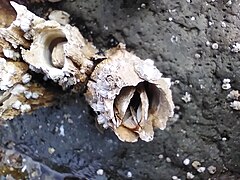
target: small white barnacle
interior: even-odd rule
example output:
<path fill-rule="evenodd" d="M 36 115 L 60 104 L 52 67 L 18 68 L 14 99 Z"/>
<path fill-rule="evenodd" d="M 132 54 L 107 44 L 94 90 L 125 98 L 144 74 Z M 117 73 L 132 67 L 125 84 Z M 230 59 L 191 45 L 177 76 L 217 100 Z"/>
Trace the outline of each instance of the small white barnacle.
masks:
<path fill-rule="evenodd" d="M 109 50 L 106 54 L 107 59 L 97 65 L 91 76 L 92 81 L 89 81 L 87 85 L 87 91 L 85 95 L 87 100 L 92 107 L 98 114 L 98 123 L 102 124 L 106 127 L 109 127 L 113 130 L 120 140 L 128 142 L 136 142 L 139 138 L 147 142 L 152 140 L 154 136 L 154 127 L 162 129 L 166 128 L 166 123 L 169 117 L 173 116 L 174 105 L 172 99 L 170 87 L 170 78 L 163 78 L 161 73 L 154 65 L 152 60 L 142 60 L 135 55 L 126 51 L 124 45 L 121 44 L 117 47 Z"/>

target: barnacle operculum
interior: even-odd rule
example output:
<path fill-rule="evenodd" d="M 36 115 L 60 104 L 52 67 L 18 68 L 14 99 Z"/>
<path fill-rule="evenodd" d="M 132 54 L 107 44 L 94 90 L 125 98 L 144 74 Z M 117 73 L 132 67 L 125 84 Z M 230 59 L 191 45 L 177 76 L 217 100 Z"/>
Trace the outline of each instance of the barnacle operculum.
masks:
<path fill-rule="evenodd" d="M 91 76 L 91 81 L 88 82 L 88 88 L 85 95 L 87 100 L 95 111 L 99 114 L 97 119 L 99 124 L 103 124 L 103 128 L 111 127 L 120 140 L 130 142 L 134 142 L 138 140 L 138 137 L 145 141 L 152 141 L 154 134 L 153 127 L 164 129 L 167 121 L 173 114 L 174 105 L 172 99 L 170 87 L 170 79 L 161 77 L 162 75 L 153 64 L 153 61 L 149 60 L 142 60 L 133 54 L 126 51 L 123 45 L 121 43 L 118 47 L 110 50 L 106 53 L 107 59 L 97 65 Z"/>
<path fill-rule="evenodd" d="M 29 64 L 31 69 L 35 71 L 44 73 L 46 77 L 51 79 L 61 85 L 64 89 L 73 85 L 85 85 L 88 75 L 91 73 L 93 65 L 92 59 L 94 58 L 97 51 L 94 46 L 86 41 L 76 27 L 67 24 L 63 26 L 57 22 L 51 20 L 47 21 L 39 17 L 27 10 L 27 8 L 12 1 L 11 3 L 17 13 L 16 19 L 9 28 L 3 29 L 5 28 L 0 29 L 0 36 L 10 43 L 14 48 L 21 47 L 21 53 L 23 60 Z"/>

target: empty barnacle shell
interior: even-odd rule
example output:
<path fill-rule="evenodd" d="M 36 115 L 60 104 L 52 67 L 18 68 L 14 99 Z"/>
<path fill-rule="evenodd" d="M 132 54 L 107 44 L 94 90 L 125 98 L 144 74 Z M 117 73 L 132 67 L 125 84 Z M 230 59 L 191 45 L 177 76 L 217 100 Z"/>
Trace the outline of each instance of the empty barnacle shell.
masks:
<path fill-rule="evenodd" d="M 69 25 L 63 26 L 54 21 L 47 21 L 38 26 L 33 37 L 33 42 L 30 47 L 30 50 L 22 49 L 22 56 L 24 61 L 31 65 L 32 69 L 40 70 L 49 78 L 58 83 L 65 88 L 80 83 L 85 83 L 93 67 L 93 63 L 90 59 L 95 55 L 96 49 L 92 45 L 87 43 L 84 39 L 80 33 L 76 28 Z"/>
<path fill-rule="evenodd" d="M 152 60 L 142 60 L 135 55 L 126 51 L 123 44 L 119 44 L 118 47 L 108 50 L 106 54 L 107 59 L 98 64 L 95 68 L 87 85 L 87 92 L 84 94 L 87 100 L 98 115 L 97 119 L 98 123 L 103 125 L 106 128 L 111 127 L 120 140 L 130 142 L 134 142 L 138 140 L 138 137 L 145 141 L 152 141 L 154 134 L 153 127 L 164 129 L 168 118 L 172 116 L 174 107 L 170 87 L 170 78 L 163 78 L 162 75 L 154 65 Z"/>
<path fill-rule="evenodd" d="M 17 12 L 17 16 L 9 28 L 5 28 L 0 29 L 0 35 L 14 47 L 21 47 L 21 53 L 23 60 L 30 65 L 30 69 L 45 74 L 49 78 L 61 85 L 64 89 L 73 85 L 85 85 L 87 79 L 93 68 L 93 63 L 92 59 L 96 56 L 97 50 L 93 45 L 85 40 L 77 28 L 68 24 L 64 26 L 53 20 L 45 20 L 28 11 L 26 7 L 11 1 L 12 5 Z"/>

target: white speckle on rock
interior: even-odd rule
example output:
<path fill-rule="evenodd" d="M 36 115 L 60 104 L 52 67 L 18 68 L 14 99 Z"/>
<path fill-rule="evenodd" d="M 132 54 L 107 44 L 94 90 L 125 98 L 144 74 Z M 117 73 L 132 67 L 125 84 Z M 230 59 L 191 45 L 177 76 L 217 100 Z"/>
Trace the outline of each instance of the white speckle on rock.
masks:
<path fill-rule="evenodd" d="M 64 127 L 62 124 L 59 129 L 60 131 L 59 135 L 61 136 L 65 136 Z"/>
<path fill-rule="evenodd" d="M 192 102 L 191 101 L 191 95 L 187 92 L 185 92 L 185 94 L 181 99 L 186 103 Z"/>
<path fill-rule="evenodd" d="M 96 174 L 102 176 L 104 174 L 104 170 L 102 169 L 98 169 L 96 173 L 98 173 Z"/>
<path fill-rule="evenodd" d="M 200 84 L 200 89 L 204 89 L 206 87 L 204 85 Z"/>
<path fill-rule="evenodd" d="M 132 172 L 128 171 L 127 173 L 127 177 L 130 178 L 132 178 Z"/>
<path fill-rule="evenodd" d="M 193 56 L 197 59 L 201 58 L 201 55 L 198 53 L 197 53 Z"/>
<path fill-rule="evenodd" d="M 22 173 L 26 171 L 27 167 L 26 163 L 22 168 L 21 171 Z"/>
<path fill-rule="evenodd" d="M 141 8 L 145 8 L 146 6 L 145 2 L 144 4 L 143 2 L 141 5 Z"/>
<path fill-rule="evenodd" d="M 178 177 L 176 176 L 172 176 L 172 180 L 178 180 Z"/>
<path fill-rule="evenodd" d="M 233 52 L 238 53 L 240 50 L 240 43 L 236 42 L 236 43 L 232 45 L 231 52 Z"/>
<path fill-rule="evenodd" d="M 12 104 L 12 108 L 17 109 L 15 110 L 19 110 L 22 104 L 22 102 L 21 102 L 18 100 Z"/>
<path fill-rule="evenodd" d="M 222 141 L 226 141 L 228 139 L 226 137 L 222 137 Z"/>
<path fill-rule="evenodd" d="M 240 96 L 240 94 L 238 90 L 234 90 L 230 91 L 230 92 L 227 96 L 227 98 L 235 100 L 238 100 Z"/>
<path fill-rule="evenodd" d="M 185 178 L 189 179 L 193 179 L 195 177 L 191 172 L 187 172 L 187 177 Z"/>
<path fill-rule="evenodd" d="M 223 20 L 221 23 L 221 27 L 224 28 L 226 28 L 226 24 Z"/>
<path fill-rule="evenodd" d="M 219 46 L 217 43 L 213 43 L 212 45 L 212 49 L 215 50 L 216 50 L 220 47 Z"/>
<path fill-rule="evenodd" d="M 170 163 L 171 161 L 172 160 L 168 157 L 166 157 L 166 161 Z"/>
<path fill-rule="evenodd" d="M 173 19 L 174 18 L 170 17 L 167 19 L 171 22 Z"/>
<path fill-rule="evenodd" d="M 230 0 L 225 4 L 228 6 L 232 5 L 232 0 Z"/>
<path fill-rule="evenodd" d="M 195 21 L 197 19 L 194 17 L 189 18 L 193 21 Z"/>
<path fill-rule="evenodd" d="M 163 159 L 164 157 L 161 153 L 158 157 L 159 159 Z"/>
<path fill-rule="evenodd" d="M 206 168 L 204 167 L 201 167 L 197 168 L 197 170 L 200 174 L 201 173 L 205 172 Z"/>
<path fill-rule="evenodd" d="M 48 150 L 49 154 L 53 154 L 55 152 L 55 148 L 51 147 L 49 147 Z"/>
<path fill-rule="evenodd" d="M 212 165 L 207 168 L 207 169 L 210 174 L 215 174 L 217 169 L 215 166 Z"/>
<path fill-rule="evenodd" d="M 187 166 L 188 165 L 190 164 L 190 159 L 186 158 L 185 160 L 184 158 L 183 164 Z"/>
<path fill-rule="evenodd" d="M 210 46 L 211 45 L 210 41 L 206 41 L 205 45 L 206 43 L 206 46 Z"/>
<path fill-rule="evenodd" d="M 212 26 L 214 23 L 215 22 L 209 21 L 208 24 L 210 26 Z"/>
<path fill-rule="evenodd" d="M 103 28 L 107 31 L 109 29 L 107 25 L 104 25 Z"/>

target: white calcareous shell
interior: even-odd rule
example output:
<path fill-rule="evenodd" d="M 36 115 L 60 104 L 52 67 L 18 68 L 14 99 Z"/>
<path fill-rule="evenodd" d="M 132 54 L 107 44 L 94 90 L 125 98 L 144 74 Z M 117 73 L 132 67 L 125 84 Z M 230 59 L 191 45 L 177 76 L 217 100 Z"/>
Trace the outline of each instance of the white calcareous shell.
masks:
<path fill-rule="evenodd" d="M 87 100 L 98 115 L 98 123 L 103 125 L 104 128 L 111 127 L 120 140 L 130 142 L 134 142 L 138 140 L 138 137 L 145 141 L 152 141 L 154 134 L 153 127 L 164 129 L 168 118 L 172 116 L 174 107 L 170 87 L 170 78 L 163 78 L 161 74 L 154 64 L 152 60 L 142 60 L 135 55 L 126 51 L 124 45 L 120 44 L 117 48 L 110 49 L 106 54 L 107 59 L 98 64 L 91 75 L 91 79 L 87 85 L 88 87 L 85 95 Z"/>

